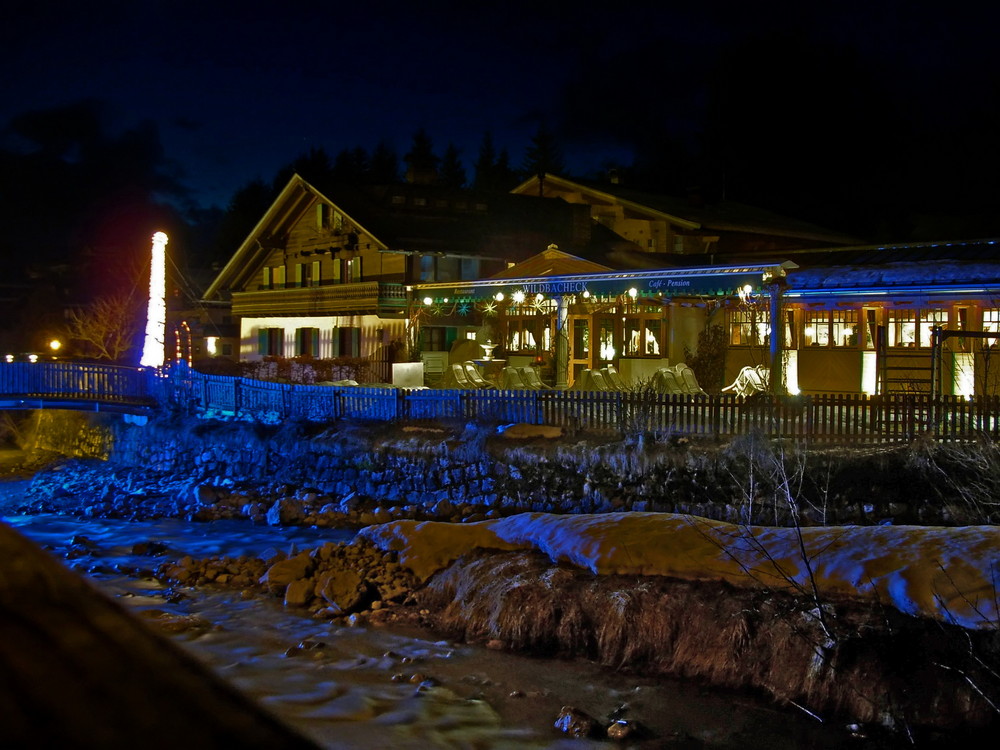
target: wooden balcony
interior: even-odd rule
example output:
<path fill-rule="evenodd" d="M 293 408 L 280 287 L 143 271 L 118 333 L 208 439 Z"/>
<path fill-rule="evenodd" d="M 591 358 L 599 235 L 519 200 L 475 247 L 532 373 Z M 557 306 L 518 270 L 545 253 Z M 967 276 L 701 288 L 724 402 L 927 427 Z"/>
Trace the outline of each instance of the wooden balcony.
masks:
<path fill-rule="evenodd" d="M 234 292 L 232 296 L 233 314 L 239 316 L 266 315 L 304 315 L 383 314 L 404 313 L 406 305 L 405 287 L 401 284 L 377 282 L 354 283 L 299 287 L 288 285 L 284 288 L 260 289 L 254 291 Z"/>

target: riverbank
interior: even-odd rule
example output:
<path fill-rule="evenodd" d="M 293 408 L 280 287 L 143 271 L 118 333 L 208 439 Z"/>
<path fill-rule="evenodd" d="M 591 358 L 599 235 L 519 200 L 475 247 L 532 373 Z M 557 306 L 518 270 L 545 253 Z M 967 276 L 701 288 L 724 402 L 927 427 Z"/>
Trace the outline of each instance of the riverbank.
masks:
<path fill-rule="evenodd" d="M 351 546 L 300 551 L 298 555 L 233 561 L 213 558 L 168 561 L 159 572 L 166 581 L 231 587 L 280 598 L 291 608 L 346 625 L 413 620 L 454 637 L 517 652 L 587 658 L 638 674 L 679 676 L 701 683 L 763 692 L 780 705 L 798 707 L 828 721 L 932 741 L 937 731 L 955 734 L 993 729 L 997 714 L 986 699 L 994 694 L 992 654 L 997 653 L 996 627 L 972 629 L 901 609 L 874 588 L 860 597 L 826 592 L 810 583 L 810 555 L 766 585 L 736 585 L 709 570 L 695 581 L 675 573 L 598 571 L 552 554 L 553 544 L 538 542 L 525 547 L 484 544 L 482 530 L 527 517 L 582 517 L 588 508 L 610 523 L 625 508 L 630 518 L 665 507 L 712 507 L 710 514 L 674 513 L 679 519 L 730 517 L 743 543 L 755 543 L 748 518 L 797 516 L 811 527 L 850 508 L 871 519 L 894 507 L 875 491 L 895 466 L 895 497 L 910 496 L 902 518 L 940 495 L 941 487 L 915 481 L 944 464 L 923 447 L 911 448 L 911 456 L 881 453 L 846 455 L 841 467 L 829 452 L 819 452 L 816 465 L 827 468 L 825 484 L 799 473 L 795 495 L 787 492 L 794 451 L 751 441 L 703 452 L 685 443 L 648 445 L 567 441 L 527 431 L 483 434 L 463 427 L 421 427 L 395 434 L 368 434 L 354 426 L 303 434 L 302 427 L 277 430 L 245 425 L 205 425 L 146 432 L 142 465 L 129 460 L 65 462 L 38 473 L 31 483 L 26 512 L 52 511 L 124 517 L 238 518 L 261 524 L 373 529 Z M 406 562 L 420 532 L 441 529 L 437 548 L 454 548 L 467 533 L 477 540 L 466 553 L 429 572 Z M 820 488 L 832 497 L 827 504 L 800 501 Z M 899 483 L 899 467 L 906 465 L 913 481 Z M 685 487 L 705 502 L 684 503 Z M 718 487 L 711 485 L 726 470 L 736 473 Z M 640 555 L 640 548 L 625 541 L 623 554 Z M 793 541 L 806 526 L 790 526 Z M 859 465 L 877 468 L 858 476 Z"/>

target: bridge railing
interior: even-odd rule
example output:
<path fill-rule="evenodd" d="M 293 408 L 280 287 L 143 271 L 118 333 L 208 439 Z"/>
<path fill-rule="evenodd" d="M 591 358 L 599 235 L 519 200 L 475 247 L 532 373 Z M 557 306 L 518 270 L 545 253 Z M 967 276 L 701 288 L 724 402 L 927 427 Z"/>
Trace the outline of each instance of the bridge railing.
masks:
<path fill-rule="evenodd" d="M 159 392 L 158 377 L 152 370 L 127 367 L 109 364 L 47 361 L 0 363 L 0 394 L 7 398 L 75 400 L 85 400 L 109 403 L 145 404 L 157 400 Z"/>

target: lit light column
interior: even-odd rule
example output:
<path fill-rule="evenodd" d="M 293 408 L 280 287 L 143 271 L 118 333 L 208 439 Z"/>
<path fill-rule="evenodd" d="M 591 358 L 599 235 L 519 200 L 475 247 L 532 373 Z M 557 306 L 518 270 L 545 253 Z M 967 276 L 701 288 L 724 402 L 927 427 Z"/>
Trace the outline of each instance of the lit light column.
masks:
<path fill-rule="evenodd" d="M 166 325 L 165 278 L 165 249 L 168 239 L 166 233 L 157 232 L 152 239 L 149 297 L 143 350 L 139 366 L 158 368 L 164 364 L 165 329 Z"/>

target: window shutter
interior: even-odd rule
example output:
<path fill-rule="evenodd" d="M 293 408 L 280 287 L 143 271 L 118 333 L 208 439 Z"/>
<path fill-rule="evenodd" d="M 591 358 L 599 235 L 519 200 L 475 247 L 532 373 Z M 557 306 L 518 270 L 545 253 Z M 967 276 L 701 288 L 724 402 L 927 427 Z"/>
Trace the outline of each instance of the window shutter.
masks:
<path fill-rule="evenodd" d="M 311 328 L 311 343 L 310 354 L 314 357 L 319 357 L 319 328 Z"/>
<path fill-rule="evenodd" d="M 361 328 L 352 328 L 351 331 L 352 340 L 351 345 L 351 356 L 356 357 L 360 357 L 360 348 Z"/>
<path fill-rule="evenodd" d="M 268 348 L 268 331 L 264 328 L 260 328 L 258 331 L 258 353 L 266 357 L 269 353 Z"/>
<path fill-rule="evenodd" d="M 340 344 L 340 329 L 335 326 L 332 330 L 331 342 L 332 348 L 331 356 L 335 358 L 340 356 L 341 349 Z"/>

